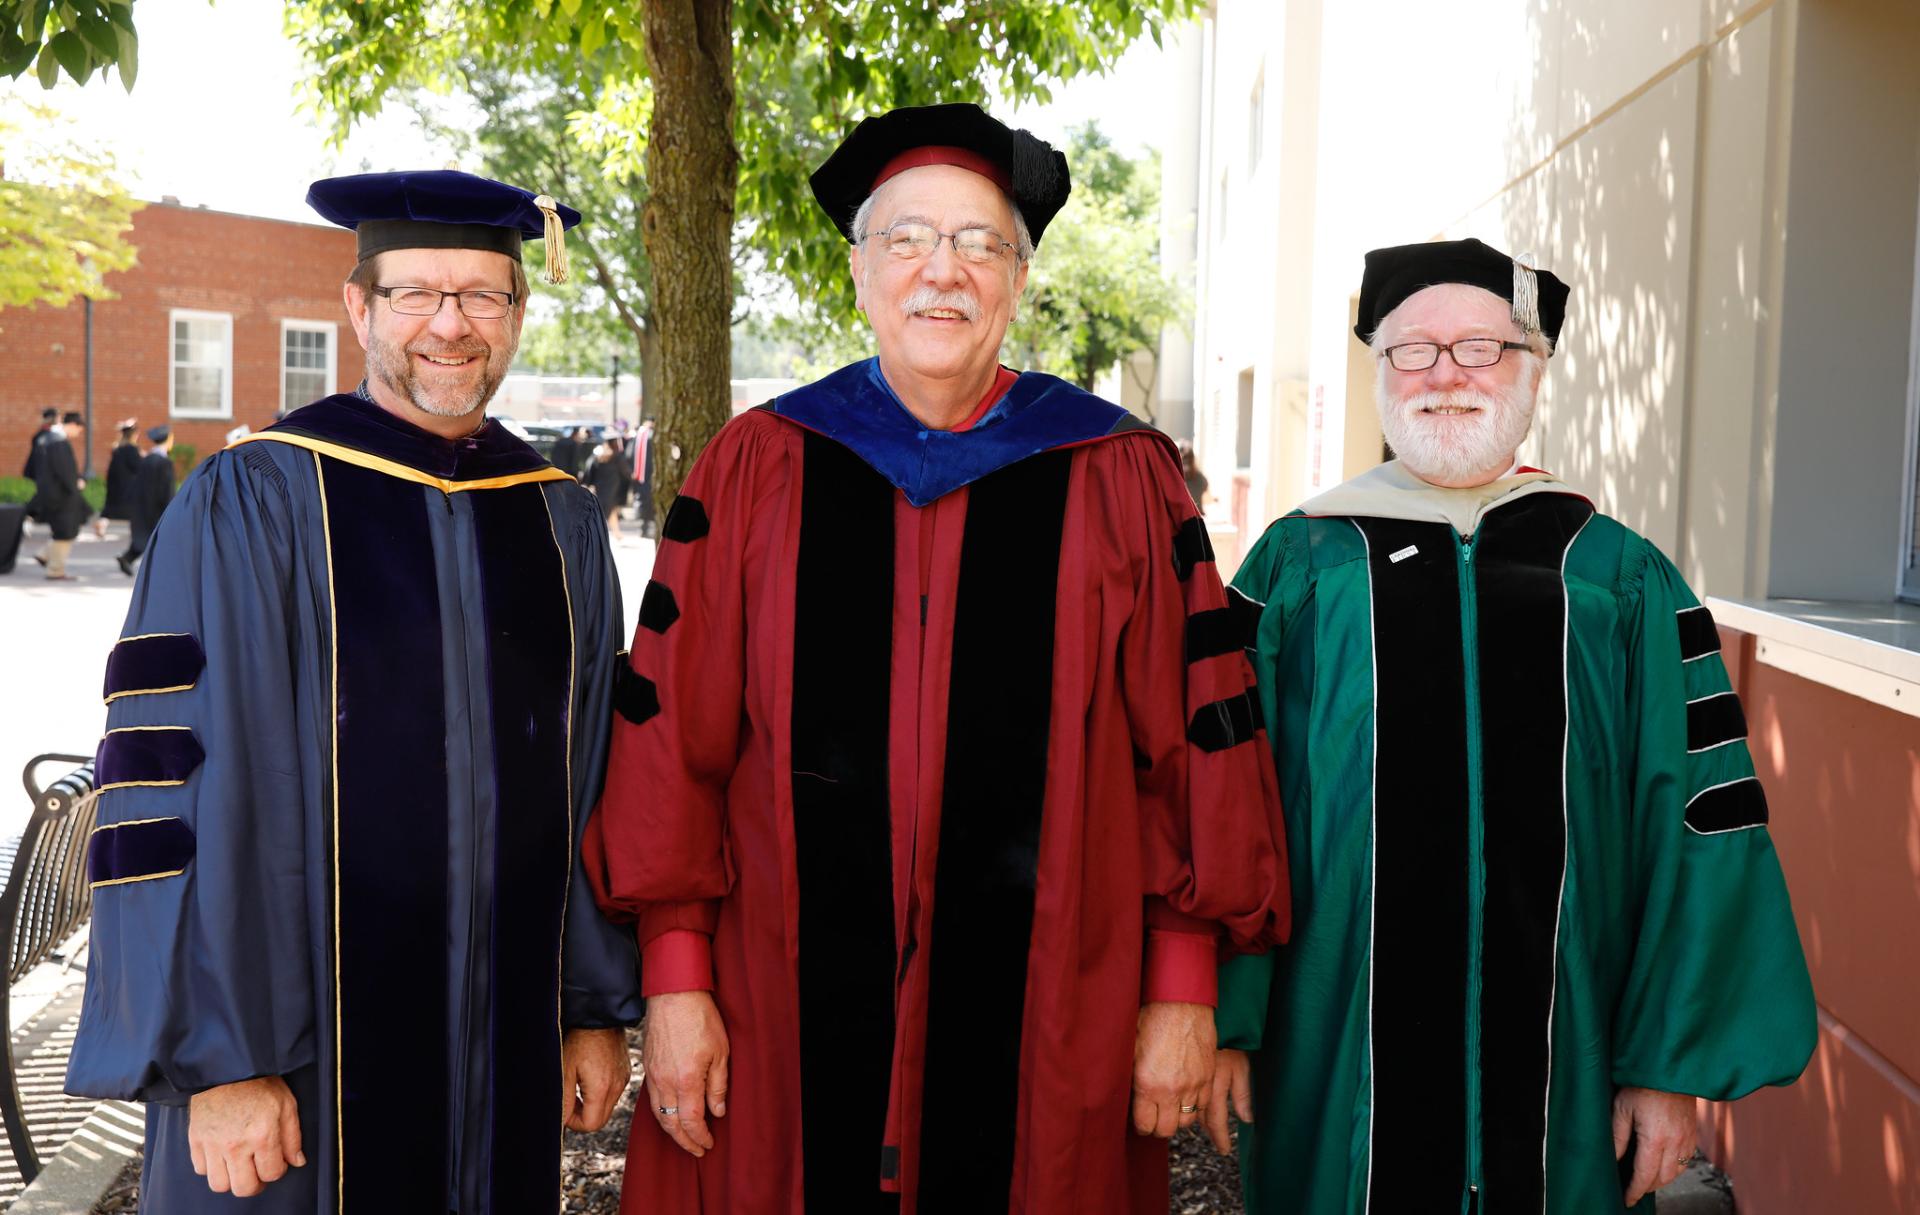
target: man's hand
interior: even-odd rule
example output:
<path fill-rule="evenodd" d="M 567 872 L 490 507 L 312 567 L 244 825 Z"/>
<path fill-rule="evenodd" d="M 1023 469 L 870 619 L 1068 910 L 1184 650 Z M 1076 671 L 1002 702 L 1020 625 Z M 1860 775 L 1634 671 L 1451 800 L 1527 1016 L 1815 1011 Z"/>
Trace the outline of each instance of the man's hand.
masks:
<path fill-rule="evenodd" d="M 1214 1073 L 1216 1036 L 1213 1008 L 1201 1004 L 1161 1002 L 1145 1004 L 1139 1012 L 1134 1066 L 1132 1115 L 1135 1132 L 1170 1138 L 1178 1128 L 1194 1124 L 1208 1098 Z"/>
<path fill-rule="evenodd" d="M 709 1109 L 716 1118 L 725 1115 L 728 1086 L 729 1042 L 717 1007 L 708 991 L 661 994 L 648 998 L 642 1049 L 643 1073 L 655 1121 L 685 1150 L 699 1158 L 715 1145 L 705 1119 Z"/>
<path fill-rule="evenodd" d="M 281 1077 L 264 1077 L 214 1087 L 192 1096 L 189 1107 L 189 1148 L 194 1171 L 207 1179 L 211 1191 L 249 1198 L 286 1174 L 289 1165 L 302 1168 L 306 1163 L 295 1097 Z"/>
<path fill-rule="evenodd" d="M 1622 1088 L 1615 1097 L 1612 1123 L 1616 1160 L 1624 1157 L 1630 1137 L 1637 1143 L 1631 1180 L 1625 1198 L 1625 1206 L 1631 1207 L 1647 1194 L 1674 1181 L 1697 1152 L 1696 1098 L 1689 1095 L 1665 1093 L 1645 1088 Z"/>
<path fill-rule="evenodd" d="M 561 1114 L 563 1125 L 568 1129 L 591 1132 L 604 1127 L 631 1077 L 631 1065 L 623 1029 L 580 1029 L 567 1030 L 563 1039 Z"/>
<path fill-rule="evenodd" d="M 1205 1123 L 1208 1136 L 1218 1152 L 1229 1156 L 1233 1150 L 1228 1121 L 1229 1106 L 1240 1122 L 1247 1125 L 1254 1121 L 1251 1086 L 1250 1058 L 1245 1051 L 1222 1049 L 1217 1054 L 1210 1095 L 1206 1109 Z"/>

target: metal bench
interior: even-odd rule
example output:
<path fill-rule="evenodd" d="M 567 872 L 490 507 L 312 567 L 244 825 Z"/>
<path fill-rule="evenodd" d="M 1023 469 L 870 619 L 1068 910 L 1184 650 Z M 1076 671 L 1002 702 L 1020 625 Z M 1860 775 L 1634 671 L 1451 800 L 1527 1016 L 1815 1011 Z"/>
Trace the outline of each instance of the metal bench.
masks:
<path fill-rule="evenodd" d="M 44 754 L 29 761 L 22 780 L 34 806 L 12 858 L 0 896 L 0 946 L 4 946 L 9 990 L 37 965 L 60 957 L 58 951 L 90 917 L 91 893 L 87 868 L 87 845 L 97 817 L 92 756 Z M 0 1053 L 0 1115 L 23 1181 L 31 1183 L 42 1167 L 28 1130 L 18 1083 L 18 1067 L 13 1052 L 11 1000 L 0 1001 L 0 1031 L 5 1033 L 6 1050 Z M 42 765 L 65 762 L 81 765 L 43 787 L 36 782 L 36 772 Z"/>

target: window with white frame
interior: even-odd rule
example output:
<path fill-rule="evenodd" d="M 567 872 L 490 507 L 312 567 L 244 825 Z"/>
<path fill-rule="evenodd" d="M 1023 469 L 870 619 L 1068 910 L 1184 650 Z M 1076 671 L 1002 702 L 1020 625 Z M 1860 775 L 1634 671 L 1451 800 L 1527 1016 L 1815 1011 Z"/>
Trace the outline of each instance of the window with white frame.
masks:
<path fill-rule="evenodd" d="M 226 418 L 232 415 L 232 318 L 230 314 L 176 309 L 170 312 L 170 410 L 173 416 Z"/>
<path fill-rule="evenodd" d="M 283 320 L 281 340 L 281 410 L 293 410 L 334 392 L 335 361 L 334 350 L 336 326 L 329 322 Z"/>

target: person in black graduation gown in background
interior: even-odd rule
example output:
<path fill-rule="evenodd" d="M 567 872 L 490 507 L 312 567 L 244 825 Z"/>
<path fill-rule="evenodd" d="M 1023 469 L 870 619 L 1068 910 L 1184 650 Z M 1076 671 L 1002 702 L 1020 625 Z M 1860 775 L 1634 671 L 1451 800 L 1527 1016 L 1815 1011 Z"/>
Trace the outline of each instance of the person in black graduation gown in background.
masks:
<path fill-rule="evenodd" d="M 106 494 L 102 510 L 95 520 L 96 535 L 104 538 L 108 520 L 130 520 L 134 485 L 142 456 L 134 438 L 136 419 L 128 418 L 120 422 L 118 439 L 110 457 L 106 475 Z"/>
<path fill-rule="evenodd" d="M 65 437 L 59 433 L 59 410 L 50 407 L 41 410 L 40 423 L 31 436 L 21 475 L 25 480 L 36 483 L 35 491 L 26 504 L 26 519 L 37 521 L 41 519 L 37 487 L 38 469 L 44 445 L 51 440 Z"/>
<path fill-rule="evenodd" d="M 175 472 L 171 455 L 173 440 L 169 427 L 157 426 L 148 430 L 147 437 L 153 446 L 149 452 L 138 458 L 126 492 L 131 530 L 129 547 L 115 559 L 124 573 L 132 576 L 134 565 L 144 553 L 152 533 L 175 491 Z"/>
<path fill-rule="evenodd" d="M 85 427 L 82 415 L 68 411 L 61 420 L 60 427 L 39 442 L 34 499 L 40 516 L 51 528 L 51 540 L 34 558 L 47 569 L 47 579 L 55 581 L 79 580 L 65 569 L 72 545 L 90 512 L 83 495 L 86 482 L 79 474 L 73 443 L 84 441 Z"/>
<path fill-rule="evenodd" d="M 622 462 L 609 442 L 598 445 L 593 449 L 591 462 L 582 478 L 596 496 L 608 526 L 610 538 L 616 540 L 621 538 L 619 515 L 627 485 L 627 479 Z"/>

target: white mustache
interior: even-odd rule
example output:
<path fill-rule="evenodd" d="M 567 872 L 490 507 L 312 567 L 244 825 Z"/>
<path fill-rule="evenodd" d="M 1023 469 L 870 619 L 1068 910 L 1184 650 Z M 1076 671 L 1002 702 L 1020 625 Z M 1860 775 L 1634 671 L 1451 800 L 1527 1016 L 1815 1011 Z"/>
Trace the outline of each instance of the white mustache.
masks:
<path fill-rule="evenodd" d="M 1441 391 L 1426 391 L 1403 397 L 1399 405 L 1404 413 L 1413 414 L 1435 407 L 1468 407 L 1491 411 L 1500 405 L 1500 400 L 1491 394 L 1471 389 L 1456 389 Z"/>
<path fill-rule="evenodd" d="M 916 314 L 936 309 L 945 309 L 959 312 L 970 322 L 978 321 L 981 314 L 981 307 L 978 301 L 972 294 L 961 291 L 945 291 L 923 286 L 914 292 L 901 303 L 902 314 L 910 317 Z"/>

